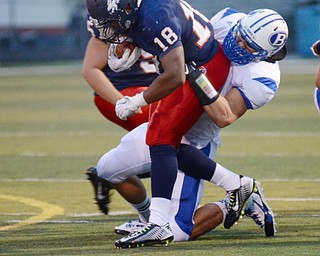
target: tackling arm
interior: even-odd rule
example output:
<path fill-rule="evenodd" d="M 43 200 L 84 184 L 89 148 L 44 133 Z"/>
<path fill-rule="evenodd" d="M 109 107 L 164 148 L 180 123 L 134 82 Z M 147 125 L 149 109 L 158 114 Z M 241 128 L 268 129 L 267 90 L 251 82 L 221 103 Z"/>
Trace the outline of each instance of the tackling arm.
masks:
<path fill-rule="evenodd" d="M 88 43 L 83 63 L 82 72 L 83 76 L 95 92 L 101 97 L 105 100 L 113 104 L 115 104 L 117 100 L 122 98 L 123 96 L 113 85 L 109 79 L 106 76 L 103 71 L 108 62 L 108 45 L 99 39 L 94 37 L 91 37 Z"/>
<path fill-rule="evenodd" d="M 238 119 L 247 111 L 247 107 L 243 98 L 237 89 L 232 88 L 225 97 L 219 96 L 217 100 L 209 105 L 204 105 L 204 109 L 211 119 L 221 128 L 225 127 L 229 125 Z"/>

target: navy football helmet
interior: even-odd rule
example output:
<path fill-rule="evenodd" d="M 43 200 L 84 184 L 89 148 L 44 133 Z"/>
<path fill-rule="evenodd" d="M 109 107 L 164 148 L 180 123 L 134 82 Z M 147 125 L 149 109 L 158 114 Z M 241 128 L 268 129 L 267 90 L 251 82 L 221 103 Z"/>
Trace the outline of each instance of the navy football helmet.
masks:
<path fill-rule="evenodd" d="M 250 62 L 255 62 L 268 59 L 268 57 L 273 56 L 277 53 L 284 47 L 288 37 L 288 27 L 283 17 L 273 10 L 267 9 L 260 9 L 251 12 L 244 18 L 238 21 L 236 25 L 231 28 L 224 40 L 222 47 L 225 54 L 232 62 L 242 65 L 248 64 Z M 246 41 L 249 46 L 255 50 L 255 52 L 251 53 L 240 47 L 237 41 L 239 34 Z"/>
<path fill-rule="evenodd" d="M 136 19 L 138 8 L 137 0 L 86 0 L 87 9 L 90 15 L 95 26 L 100 32 L 100 36 L 108 42 L 113 43 L 123 43 L 127 38 L 130 34 L 133 25 Z"/>

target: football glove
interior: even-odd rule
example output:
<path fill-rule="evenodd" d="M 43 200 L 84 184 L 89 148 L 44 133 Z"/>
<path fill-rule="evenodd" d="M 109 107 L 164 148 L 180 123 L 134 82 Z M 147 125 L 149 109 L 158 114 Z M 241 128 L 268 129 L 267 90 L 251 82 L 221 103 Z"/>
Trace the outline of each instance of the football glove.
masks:
<path fill-rule="evenodd" d="M 144 98 L 143 96 L 143 92 L 139 93 L 132 97 L 126 96 L 118 100 L 115 107 L 116 114 L 119 118 L 123 120 L 127 120 L 127 117 L 134 115 L 136 113 L 141 113 L 141 111 L 140 107 L 147 105 L 147 103 Z"/>
<path fill-rule="evenodd" d="M 124 51 L 123 56 L 119 58 L 116 54 L 116 48 L 117 44 L 110 44 L 110 46 L 108 52 L 108 64 L 111 70 L 112 70 L 117 73 L 128 69 L 138 60 L 141 54 L 141 48 L 137 47 L 136 46 L 132 52 L 132 54 L 130 49 L 128 48 Z"/>

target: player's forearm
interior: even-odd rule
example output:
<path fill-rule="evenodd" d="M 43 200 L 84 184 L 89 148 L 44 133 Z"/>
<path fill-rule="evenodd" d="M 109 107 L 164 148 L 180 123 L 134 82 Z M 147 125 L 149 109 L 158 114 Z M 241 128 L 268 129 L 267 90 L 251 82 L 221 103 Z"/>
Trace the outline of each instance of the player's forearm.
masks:
<path fill-rule="evenodd" d="M 173 76 L 169 76 L 163 73 L 156 78 L 147 90 L 143 93 L 144 98 L 147 103 L 152 103 L 156 101 L 160 100 L 164 98 L 170 94 L 176 89 L 180 86 L 182 86 L 185 81 L 185 75 L 181 76 L 180 76 L 176 74 Z"/>
<path fill-rule="evenodd" d="M 123 97 L 123 95 L 115 88 L 111 82 L 105 75 L 101 70 L 96 69 L 92 69 L 82 74 L 92 89 L 101 97 L 105 100 L 113 104 L 115 104 L 117 100 Z"/>
<path fill-rule="evenodd" d="M 164 71 L 156 78 L 147 90 L 143 94 L 144 98 L 147 103 L 152 103 L 159 100 L 163 99 L 171 93 L 180 86 L 184 84 L 186 78 L 185 75 L 185 66 L 183 46 L 179 46 L 169 51 L 166 55 L 162 57 L 161 62 L 162 67 Z"/>
<path fill-rule="evenodd" d="M 215 102 L 214 102 L 209 105 L 205 105 L 204 108 L 205 111 L 218 127 L 222 128 L 227 126 L 234 122 L 234 121 L 238 119 L 238 116 L 233 113 L 228 102 L 224 97 L 220 96 L 219 97 Z"/>

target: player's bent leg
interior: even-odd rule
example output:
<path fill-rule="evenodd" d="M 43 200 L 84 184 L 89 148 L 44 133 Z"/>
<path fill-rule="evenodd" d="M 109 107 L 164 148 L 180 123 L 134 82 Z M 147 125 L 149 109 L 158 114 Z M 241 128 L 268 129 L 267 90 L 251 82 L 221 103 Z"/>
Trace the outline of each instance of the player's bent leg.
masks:
<path fill-rule="evenodd" d="M 151 166 L 151 162 L 149 153 L 149 149 L 145 143 L 145 134 L 147 126 L 147 123 L 144 123 L 124 136 L 121 141 L 119 145 L 105 154 L 100 158 L 98 162 L 97 167 L 98 176 L 102 178 L 107 180 L 112 183 L 118 184 L 124 181 L 130 177 L 139 175 L 144 174 L 150 172 Z"/>
<path fill-rule="evenodd" d="M 144 185 L 138 177 L 132 176 L 123 182 L 116 184 L 111 184 L 117 191 L 137 212 L 139 216 L 139 222 L 143 223 L 147 223 L 149 219 L 150 213 L 150 200 L 145 189 Z M 127 233 L 132 232 L 134 228 L 131 226 L 138 223 L 129 223 L 124 226 L 131 228 Z M 141 227 L 141 224 L 137 225 L 135 228 Z M 118 232 L 115 230 L 116 233 L 120 233 Z"/>
<path fill-rule="evenodd" d="M 186 174 L 178 170 L 178 174 L 175 183 L 172 195 L 171 201 L 170 216 L 169 223 L 172 230 L 174 234 L 174 241 L 185 241 L 189 240 L 192 233 L 196 225 L 194 221 L 195 213 L 199 206 L 202 199 L 204 187 L 204 181 L 202 180 L 185 175 Z M 212 157 L 216 154 L 216 152 L 218 145 L 215 141 L 211 142 L 200 150 L 206 155 Z"/>
<path fill-rule="evenodd" d="M 194 227 L 191 234 L 190 239 L 191 240 L 193 240 L 205 234 L 214 229 L 222 223 L 223 223 L 226 213 L 226 209 L 225 202 L 224 201 L 220 202 L 210 203 L 203 206 L 198 209 L 197 210 L 194 217 Z"/>
<path fill-rule="evenodd" d="M 170 226 L 174 234 L 174 241 L 185 241 L 189 240 L 190 235 L 194 227 L 194 221 L 193 223 L 194 214 L 199 205 L 202 198 L 204 186 L 204 181 L 188 176 L 178 170 L 178 174 L 175 183 L 172 195 L 170 208 L 169 221 Z"/>
<path fill-rule="evenodd" d="M 97 166 L 97 173 L 100 178 L 108 182 L 137 210 L 141 221 L 147 221 L 150 214 L 149 210 L 150 202 L 143 184 L 135 175 L 143 175 L 150 172 L 150 166 L 151 162 L 148 148 L 145 143 L 145 134 L 147 126 L 147 123 L 141 125 L 123 137 L 119 145 L 102 156 L 99 160 Z"/>

